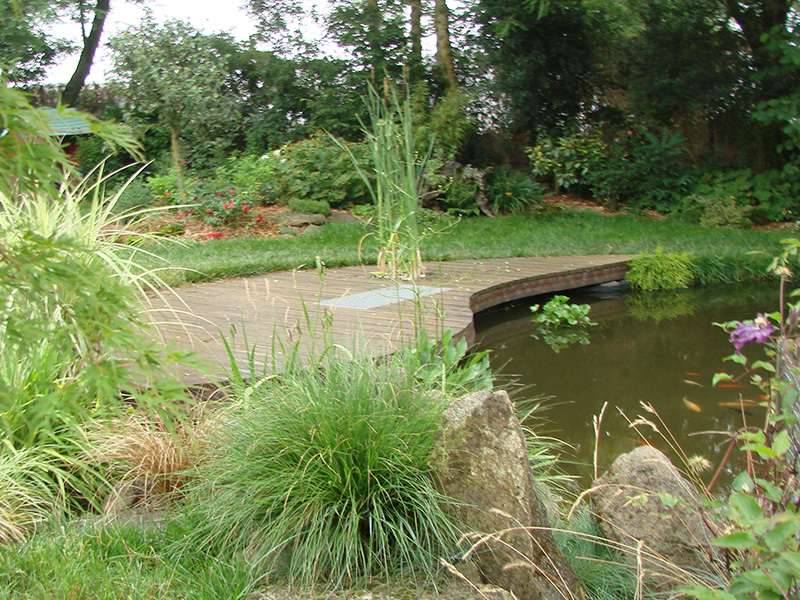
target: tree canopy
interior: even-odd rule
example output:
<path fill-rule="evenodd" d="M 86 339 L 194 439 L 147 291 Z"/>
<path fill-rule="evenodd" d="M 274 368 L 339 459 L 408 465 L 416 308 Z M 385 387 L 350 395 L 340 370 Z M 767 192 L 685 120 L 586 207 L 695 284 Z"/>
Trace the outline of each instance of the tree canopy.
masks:
<path fill-rule="evenodd" d="M 152 16 L 110 41 L 115 63 L 114 87 L 102 92 L 105 104 L 141 124 L 152 140 L 169 139 L 174 167 L 206 168 L 237 150 L 260 154 L 324 130 L 353 141 L 361 137 L 362 98 L 369 84 L 387 80 L 413 94 L 417 125 L 423 137 L 435 130 L 448 141 L 437 146 L 442 157 L 482 163 L 526 161 L 523 150 L 544 140 L 593 133 L 606 143 L 625 132 L 678 142 L 687 163 L 716 167 L 743 167 L 759 172 L 800 164 L 800 65 L 797 26 L 800 21 L 798 0 L 468 0 L 331 0 L 311 10 L 300 0 L 248 0 L 245 4 L 258 29 L 250 40 L 238 41 L 224 34 L 202 34 L 182 22 L 159 24 Z M 47 23 L 65 13 L 85 25 L 85 51 L 91 46 L 88 25 L 108 10 L 110 0 L 24 0 L 22 17 L 9 0 L 1 1 L 0 59 L 13 67 L 11 75 L 19 86 L 34 82 L 64 47 L 47 33 Z M 506 142 L 487 145 L 487 132 Z M 310 22 L 325 35 L 308 36 Z"/>

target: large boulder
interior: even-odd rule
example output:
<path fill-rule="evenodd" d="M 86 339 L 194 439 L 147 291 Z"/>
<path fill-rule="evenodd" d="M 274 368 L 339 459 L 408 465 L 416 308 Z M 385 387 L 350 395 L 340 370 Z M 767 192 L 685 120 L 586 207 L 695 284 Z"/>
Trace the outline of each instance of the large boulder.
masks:
<path fill-rule="evenodd" d="M 717 535 L 696 491 L 661 451 L 649 446 L 643 446 L 617 458 L 608 471 L 593 484 L 591 495 L 604 535 L 611 540 L 635 549 L 641 544 L 641 558 L 649 583 L 661 587 L 669 587 L 680 583 L 675 576 L 679 569 L 712 571 L 715 555 L 711 542 Z"/>
<path fill-rule="evenodd" d="M 580 597 L 580 588 L 568 564 L 558 549 L 549 527 L 545 505 L 536 494 L 523 431 L 508 395 L 503 391 L 474 393 L 458 398 L 444 414 L 435 464 L 444 493 L 456 501 L 454 512 L 467 531 L 473 532 L 472 540 L 478 542 L 473 557 L 477 564 L 482 582 L 497 585 L 510 591 L 520 600 L 562 600 L 566 597 Z"/>

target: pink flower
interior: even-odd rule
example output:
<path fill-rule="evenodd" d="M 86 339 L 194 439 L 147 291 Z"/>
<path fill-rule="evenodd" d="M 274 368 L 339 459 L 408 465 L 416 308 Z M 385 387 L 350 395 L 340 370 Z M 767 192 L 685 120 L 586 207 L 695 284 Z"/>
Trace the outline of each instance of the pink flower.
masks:
<path fill-rule="evenodd" d="M 165 196 L 168 197 L 170 196 L 170 193 L 169 192 L 165 192 Z"/>

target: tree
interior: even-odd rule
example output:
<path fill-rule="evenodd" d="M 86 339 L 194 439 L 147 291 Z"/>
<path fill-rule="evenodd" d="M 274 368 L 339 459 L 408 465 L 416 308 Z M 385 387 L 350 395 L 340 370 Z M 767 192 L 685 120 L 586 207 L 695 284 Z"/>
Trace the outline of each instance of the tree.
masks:
<path fill-rule="evenodd" d="M 800 64 L 797 51 L 798 41 L 797 33 L 800 22 L 800 3 L 796 0 L 723 0 L 728 14 L 738 25 L 743 39 L 751 53 L 756 89 L 754 110 L 751 114 L 762 126 L 759 142 L 764 147 L 762 152 L 769 155 L 762 161 L 768 166 L 776 166 L 782 162 L 797 160 L 798 142 L 798 89 L 800 85 Z M 794 154 L 787 155 L 786 150 L 794 150 Z"/>
<path fill-rule="evenodd" d="M 436 58 L 438 64 L 440 68 L 447 88 L 453 90 L 458 88 L 458 83 L 455 73 L 455 69 L 451 46 L 449 24 L 450 26 L 450 14 L 445 0 L 435 0 L 434 9 L 434 23 L 437 43 Z"/>
<path fill-rule="evenodd" d="M 480 29 L 477 42 L 485 63 L 488 92 L 492 98 L 493 114 L 505 114 L 506 124 L 511 131 L 530 143 L 538 134 L 552 134 L 561 131 L 576 118 L 585 113 L 593 98 L 592 84 L 594 49 L 581 0 L 563 0 L 543 10 L 540 3 L 521 3 L 504 0 L 480 0 L 473 6 L 473 17 Z"/>
<path fill-rule="evenodd" d="M 204 151 L 222 152 L 224 143 L 220 136 L 224 131 L 228 136 L 235 127 L 235 99 L 223 92 L 228 74 L 225 59 L 216 48 L 213 40 L 180 21 L 168 21 L 162 27 L 156 24 L 149 13 L 139 25 L 117 35 L 110 42 L 113 52 L 115 83 L 119 88 L 129 114 L 151 116 L 169 131 L 173 166 L 177 174 L 180 194 L 185 195 L 182 178 L 183 157 L 181 147 L 181 138 L 189 133 L 204 145 Z"/>
<path fill-rule="evenodd" d="M 66 40 L 55 38 L 47 33 L 47 26 L 57 19 L 56 5 L 46 0 L 28 0 L 22 4 L 8 0 L 0 0 L 0 67 L 10 70 L 10 79 L 20 86 L 39 80 L 44 76 L 46 68 L 54 63 L 58 55 L 67 51 L 70 47 Z"/>
<path fill-rule="evenodd" d="M 422 0 L 408 0 L 410 8 L 410 35 L 411 49 L 409 57 L 409 70 L 412 80 L 416 80 L 420 79 L 423 73 L 422 40 Z"/>
<path fill-rule="evenodd" d="M 91 68 L 96 51 L 99 45 L 106 17 L 110 8 L 110 0 L 97 0 L 93 12 L 92 28 L 87 36 L 85 29 L 85 9 L 83 0 L 78 0 L 78 13 L 80 21 L 82 34 L 82 49 L 77 66 L 62 94 L 62 102 L 67 105 L 74 105 L 84 85 Z"/>
<path fill-rule="evenodd" d="M 404 3 L 400 0 L 334 0 L 333 9 L 327 19 L 328 29 L 340 45 L 351 50 L 359 67 L 364 70 L 371 71 L 378 80 L 386 73 L 395 80 L 401 76 L 403 65 L 409 64 L 410 60 L 408 39 L 405 32 Z"/>
<path fill-rule="evenodd" d="M 269 51 L 281 56 L 289 56 L 296 52 L 308 54 L 315 49 L 307 44 L 302 29 L 302 25 L 307 18 L 314 22 L 316 17 L 305 10 L 302 0 L 247 0 L 247 9 L 256 22 L 257 30 L 253 40 L 265 45 Z"/>

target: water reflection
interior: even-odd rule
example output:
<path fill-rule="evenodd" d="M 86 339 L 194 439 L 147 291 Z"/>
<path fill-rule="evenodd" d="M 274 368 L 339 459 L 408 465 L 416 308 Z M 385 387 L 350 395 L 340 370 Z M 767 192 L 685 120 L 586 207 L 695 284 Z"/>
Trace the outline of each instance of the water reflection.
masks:
<path fill-rule="evenodd" d="M 777 285 L 729 286 L 651 295 L 629 294 L 603 287 L 569 295 L 572 302 L 592 304 L 590 318 L 600 324 L 590 330 L 590 344 L 569 346 L 556 354 L 544 343 L 532 337 L 533 327 L 528 306 L 505 307 L 479 316 L 476 320 L 479 349 L 491 349 L 492 367 L 526 385 L 525 395 L 552 396 L 552 407 L 548 412 L 551 432 L 574 446 L 578 465 L 574 472 L 589 477 L 594 445 L 593 418 L 608 401 L 600 444 L 600 466 L 605 469 L 616 456 L 642 443 L 619 412 L 623 412 L 631 419 L 642 413 L 641 402 L 651 403 L 688 454 L 699 454 L 717 462 L 715 445 L 723 441 L 723 436 L 693 435 L 702 431 L 731 431 L 741 426 L 743 419 L 762 419 L 762 410 L 757 406 L 759 390 L 749 386 L 711 387 L 713 373 L 726 369 L 735 374 L 734 366 L 721 360 L 733 351 L 726 334 L 711 323 L 747 318 L 776 309 Z M 656 436 L 651 436 L 654 445 L 667 453 L 670 448 Z M 739 406 L 740 398 L 745 400 L 744 416 Z M 548 297 L 534 299 L 539 303 L 546 302 Z M 760 348 L 748 348 L 757 356 Z"/>

